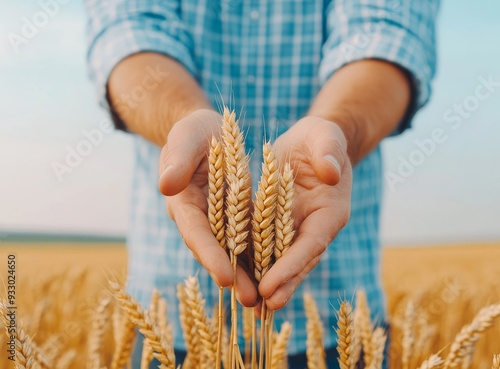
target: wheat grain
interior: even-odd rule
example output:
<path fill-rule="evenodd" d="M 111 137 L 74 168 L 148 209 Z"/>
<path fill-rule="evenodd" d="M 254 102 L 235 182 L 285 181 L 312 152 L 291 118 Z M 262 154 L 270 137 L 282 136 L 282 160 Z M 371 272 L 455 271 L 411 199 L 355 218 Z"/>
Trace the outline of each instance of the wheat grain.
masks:
<path fill-rule="evenodd" d="M 470 347 L 474 345 L 484 331 L 492 325 L 494 321 L 500 314 L 500 304 L 488 306 L 480 310 L 480 311 L 471 323 L 463 327 L 456 337 L 445 360 L 444 369 L 457 367 L 460 363 L 461 364 L 469 351 Z"/>
<path fill-rule="evenodd" d="M 337 316 L 338 320 L 337 322 L 338 326 L 336 330 L 337 336 L 337 349 L 339 356 L 338 361 L 341 369 L 353 369 L 356 363 L 352 357 L 354 341 L 353 333 L 354 329 L 354 325 L 352 307 L 350 303 L 346 301 L 341 303 Z"/>
<path fill-rule="evenodd" d="M 166 366 L 166 368 L 175 369 L 175 357 L 172 347 L 167 347 L 165 342 L 162 338 L 158 327 L 154 326 L 152 323 L 148 313 L 143 310 L 142 308 L 132 297 L 125 293 L 118 283 L 110 281 L 110 285 L 116 298 L 131 321 L 138 326 L 139 330 L 145 337 L 153 350 L 153 356 L 162 364 Z"/>
<path fill-rule="evenodd" d="M 294 230 L 294 220 L 292 215 L 294 198 L 294 183 L 293 170 L 289 163 L 285 163 L 283 173 L 279 177 L 279 181 L 277 201 L 275 229 L 275 242 L 274 255 L 276 259 L 279 259 L 291 246 L 295 231 Z"/>
<path fill-rule="evenodd" d="M 277 337 L 275 342 L 273 343 L 272 356 L 270 368 L 273 369 L 281 369 L 284 363 L 287 359 L 287 347 L 292 330 L 292 325 L 288 322 L 284 322 L 281 327 L 281 329 Z"/>

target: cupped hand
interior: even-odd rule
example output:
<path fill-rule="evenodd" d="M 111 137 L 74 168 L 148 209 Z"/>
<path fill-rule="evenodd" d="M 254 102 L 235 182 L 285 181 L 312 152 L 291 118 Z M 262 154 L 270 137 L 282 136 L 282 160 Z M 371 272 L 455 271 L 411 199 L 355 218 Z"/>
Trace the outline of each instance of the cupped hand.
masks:
<path fill-rule="evenodd" d="M 218 285 L 226 287 L 233 284 L 233 270 L 228 256 L 213 235 L 207 217 L 208 175 L 208 153 L 212 136 L 220 137 L 221 116 L 217 112 L 206 109 L 200 109 L 183 118 L 174 125 L 161 152 L 159 188 L 162 194 L 167 195 L 167 207 L 169 215 L 175 222 L 184 241 L 196 258 L 208 271 Z M 237 275 L 237 289 L 240 301 L 243 305 L 252 306 L 257 302 L 257 291 L 254 284 L 242 267 L 238 266 Z"/>
<path fill-rule="evenodd" d="M 289 161 L 294 170 L 295 180 L 295 210 L 294 210 L 296 237 L 292 246 L 270 269 L 259 284 L 259 294 L 266 298 L 266 305 L 273 310 L 281 309 L 285 305 L 307 274 L 319 263 L 321 256 L 340 230 L 345 226 L 349 219 L 352 181 L 352 168 L 347 152 L 347 142 L 342 130 L 337 124 L 315 116 L 307 116 L 296 123 L 288 131 L 278 138 L 274 145 L 280 166 Z"/>

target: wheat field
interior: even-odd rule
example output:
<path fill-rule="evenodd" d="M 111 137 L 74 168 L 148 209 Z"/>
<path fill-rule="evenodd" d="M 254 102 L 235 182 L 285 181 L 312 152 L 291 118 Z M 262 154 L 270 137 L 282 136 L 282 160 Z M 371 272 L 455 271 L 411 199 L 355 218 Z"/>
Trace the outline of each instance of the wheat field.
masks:
<path fill-rule="evenodd" d="M 482 307 L 500 302 L 500 245 L 470 245 L 466 246 L 456 246 L 412 248 L 386 248 L 383 254 L 383 278 L 388 297 L 388 305 L 391 327 L 391 344 L 388 357 L 393 368 L 416 368 L 432 354 L 442 352 L 443 358 L 450 350 L 451 344 L 462 327 L 470 322 Z M 89 368 L 87 359 L 93 345 L 88 341 L 90 331 L 101 325 L 95 320 L 97 310 L 104 308 L 113 309 L 109 300 L 108 276 L 112 275 L 122 279 L 126 274 L 126 252 L 123 245 L 99 244 L 63 244 L 56 246 L 41 244 L 13 244 L 3 243 L 0 250 L 1 276 L 4 285 L 7 278 L 6 269 L 8 253 L 16 253 L 17 297 L 19 320 L 34 343 L 53 364 L 53 368 Z M 493 355 L 500 352 L 500 322 L 493 322 L 492 327 L 485 331 L 475 344 L 474 356 L 468 364 L 473 368 L 493 368 Z M 124 323 L 112 319 L 101 324 L 102 333 L 100 349 L 103 362 L 112 362 L 114 345 L 113 328 Z M 6 335 L 0 335 L 0 369 L 14 368 L 6 356 Z M 408 322 L 412 322 L 413 340 L 411 355 L 405 359 L 403 346 L 408 340 L 404 333 L 408 328 Z M 1 298 L 5 298 L 5 291 L 2 287 Z M 408 301 L 412 301 L 413 309 L 409 308 Z"/>

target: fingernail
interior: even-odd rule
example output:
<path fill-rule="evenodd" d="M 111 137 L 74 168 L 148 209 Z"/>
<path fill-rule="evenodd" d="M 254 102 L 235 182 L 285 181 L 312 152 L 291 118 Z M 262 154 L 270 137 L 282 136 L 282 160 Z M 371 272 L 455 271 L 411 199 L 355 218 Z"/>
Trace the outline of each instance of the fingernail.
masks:
<path fill-rule="evenodd" d="M 329 162 L 331 164 L 338 170 L 338 171 L 340 175 L 341 169 L 340 165 L 337 159 L 332 155 L 325 155 L 323 158 Z"/>

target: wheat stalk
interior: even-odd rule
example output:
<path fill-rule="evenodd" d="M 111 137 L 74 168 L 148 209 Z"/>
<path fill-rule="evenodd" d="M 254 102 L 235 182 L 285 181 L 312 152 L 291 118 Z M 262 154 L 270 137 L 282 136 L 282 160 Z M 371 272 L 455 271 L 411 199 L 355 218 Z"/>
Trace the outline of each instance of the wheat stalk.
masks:
<path fill-rule="evenodd" d="M 118 283 L 110 281 L 110 285 L 116 298 L 131 321 L 138 326 L 139 330 L 145 337 L 153 350 L 153 356 L 168 369 L 175 369 L 175 356 L 172 347 L 168 347 L 162 337 L 158 327 L 152 323 L 148 312 L 144 311 L 142 308 L 132 297 L 125 293 Z"/>
<path fill-rule="evenodd" d="M 217 337 L 212 325 L 205 311 L 205 301 L 201 295 L 200 288 L 198 281 L 194 276 L 185 281 L 186 304 L 190 308 L 194 323 L 197 328 L 197 333 L 200 339 L 202 360 L 200 366 L 209 369 L 214 368 L 216 362 L 217 344 Z"/>
<path fill-rule="evenodd" d="M 338 328 L 336 329 L 337 337 L 337 349 L 339 356 L 338 361 L 341 369 L 353 369 L 356 363 L 352 355 L 354 342 L 354 325 L 352 307 L 350 303 L 346 301 L 341 303 L 337 316 L 338 320 Z"/>
<path fill-rule="evenodd" d="M 272 356 L 270 368 L 273 369 L 281 369 L 284 363 L 287 359 L 287 346 L 292 330 L 292 325 L 288 322 L 284 322 L 281 327 L 280 331 L 275 342 L 273 343 Z"/>
<path fill-rule="evenodd" d="M 480 310 L 480 311 L 469 325 L 463 327 L 456 337 L 445 360 L 444 369 L 456 367 L 463 362 L 463 361 L 470 349 L 480 337 L 483 332 L 493 324 L 495 319 L 500 315 L 500 304 L 488 306 Z"/>
<path fill-rule="evenodd" d="M 415 305 L 413 301 L 409 300 L 406 307 L 404 315 L 403 329 L 402 348 L 402 369 L 409 369 L 411 355 L 413 351 L 415 339 L 413 333 L 413 327 L 416 314 Z"/>
<path fill-rule="evenodd" d="M 308 365 L 308 369 L 326 369 L 325 353 L 323 346 L 323 340 L 324 330 L 316 303 L 309 293 L 304 293 L 304 303 L 307 320 L 306 327 L 307 332 L 306 349 L 306 353 Z"/>
<path fill-rule="evenodd" d="M 444 362 L 440 356 L 436 354 L 432 354 L 431 356 L 420 365 L 419 369 L 438 369 L 442 366 L 443 362 Z"/>
<path fill-rule="evenodd" d="M 364 290 L 360 290 L 357 292 L 356 305 L 356 311 L 355 330 L 358 330 L 360 333 L 363 351 L 363 355 L 365 366 L 368 367 L 371 363 L 373 354 L 372 349 L 371 342 L 373 330 L 373 325 L 371 319 L 371 315 Z"/>

